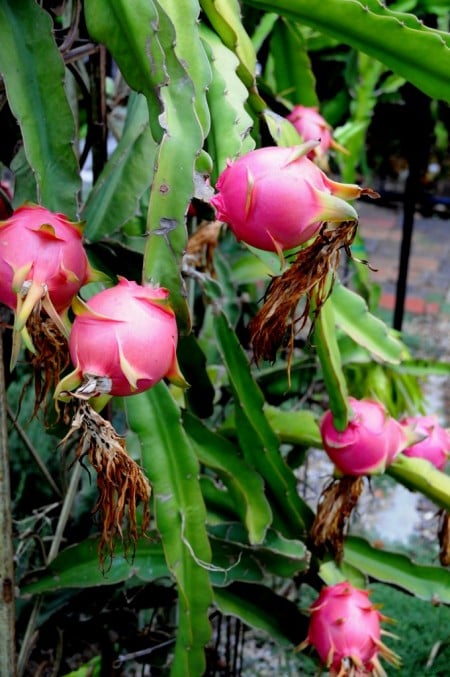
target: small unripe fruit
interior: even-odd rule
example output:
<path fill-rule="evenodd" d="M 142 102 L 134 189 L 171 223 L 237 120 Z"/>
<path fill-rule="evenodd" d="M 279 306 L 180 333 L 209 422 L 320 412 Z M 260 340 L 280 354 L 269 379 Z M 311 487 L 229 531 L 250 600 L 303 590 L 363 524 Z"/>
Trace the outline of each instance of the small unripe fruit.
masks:
<path fill-rule="evenodd" d="M 439 470 L 443 470 L 450 454 L 450 432 L 439 425 L 436 416 L 430 415 L 426 416 L 408 417 L 403 419 L 402 423 L 412 428 L 415 433 L 423 439 L 406 448 L 403 452 L 406 456 L 426 459 L 430 462 Z"/>
<path fill-rule="evenodd" d="M 381 403 L 369 400 L 358 400 L 349 397 L 349 402 L 353 413 L 345 430 L 340 431 L 335 428 L 331 411 L 325 413 L 320 424 L 320 429 L 324 448 L 339 472 L 345 475 L 357 476 L 381 473 L 409 443 L 410 437 L 408 429 L 391 417 Z"/>

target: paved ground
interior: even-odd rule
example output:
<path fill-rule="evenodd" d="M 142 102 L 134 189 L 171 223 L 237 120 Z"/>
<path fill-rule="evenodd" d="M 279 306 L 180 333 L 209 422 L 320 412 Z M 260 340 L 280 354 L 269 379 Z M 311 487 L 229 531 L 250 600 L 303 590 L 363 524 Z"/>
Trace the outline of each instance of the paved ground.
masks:
<path fill-rule="evenodd" d="M 405 322 L 410 319 L 409 315 L 427 315 L 431 324 L 436 316 L 447 316 L 450 321 L 450 220 L 436 216 L 425 218 L 416 213 L 408 274 L 408 283 L 405 307 Z M 378 271 L 371 274 L 373 280 L 382 286 L 380 307 L 387 311 L 393 311 L 395 306 L 396 284 L 398 275 L 403 216 L 401 206 L 391 207 L 376 206 L 375 202 L 360 202 L 357 207 L 360 218 L 360 231 L 365 241 L 370 263 Z"/>
<path fill-rule="evenodd" d="M 402 337 L 415 357 L 450 362 L 450 220 L 438 216 L 426 217 L 416 214 L 415 218 L 407 281 L 407 289 L 402 330 Z M 395 305 L 397 279 L 398 275 L 403 216 L 401 205 L 394 207 L 379 206 L 374 202 L 361 202 L 357 205 L 360 218 L 360 232 L 363 236 L 370 265 L 377 270 L 371 273 L 372 280 L 381 286 L 381 294 L 378 313 L 388 324 L 392 325 Z M 450 375 L 431 375 L 423 382 L 431 413 L 437 413 L 443 425 L 450 426 Z"/>

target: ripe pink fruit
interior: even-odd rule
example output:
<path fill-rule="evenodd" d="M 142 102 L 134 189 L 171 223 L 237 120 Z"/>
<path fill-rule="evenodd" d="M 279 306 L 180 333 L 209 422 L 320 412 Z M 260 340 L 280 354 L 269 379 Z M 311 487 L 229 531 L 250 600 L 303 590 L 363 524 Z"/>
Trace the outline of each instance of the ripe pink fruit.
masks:
<path fill-rule="evenodd" d="M 257 248 L 270 251 L 288 250 L 301 245 L 318 233 L 323 222 L 340 224 L 345 221 L 355 221 L 358 217 L 354 208 L 342 198 L 355 199 L 365 190 L 354 184 L 342 184 L 331 180 L 305 155 L 311 147 L 311 143 L 296 147 L 270 147 L 257 149 L 228 164 L 218 179 L 217 186 L 218 193 L 210 200 L 217 212 L 217 219 L 227 222 L 237 238 Z"/>
<path fill-rule="evenodd" d="M 357 476 L 381 473 L 410 442 L 410 431 L 390 416 L 381 403 L 369 400 L 358 400 L 349 397 L 349 402 L 354 413 L 344 432 L 335 429 L 331 410 L 325 413 L 320 424 L 320 429 L 324 448 L 339 472 L 345 475 Z"/>
<path fill-rule="evenodd" d="M 380 624 L 382 620 L 386 620 L 370 601 L 368 591 L 355 588 L 349 582 L 342 582 L 335 585 L 323 588 L 317 599 L 310 607 L 311 616 L 307 638 L 297 649 L 301 650 L 311 644 L 316 650 L 322 663 L 329 669 L 332 676 L 359 675 L 373 674 L 378 675 L 386 675 L 378 659 L 378 653 L 394 664 L 398 664 L 398 657 L 381 642 L 382 631 Z"/>
<path fill-rule="evenodd" d="M 15 329 L 18 333 L 24 328 L 28 318 L 34 307 L 41 302 L 44 309 L 60 327 L 64 329 L 59 316 L 68 309 L 74 297 L 82 286 L 89 280 L 91 272 L 81 239 L 82 233 L 80 225 L 69 221 L 63 214 L 51 212 L 41 206 L 33 204 L 26 204 L 14 211 L 11 217 L 0 223 L 0 301 L 16 312 Z"/>
<path fill-rule="evenodd" d="M 150 388 L 164 377 L 174 380 L 180 384 L 184 382 L 177 363 L 176 350 L 178 335 L 175 315 L 168 302 L 168 293 L 167 289 L 141 285 L 121 277 L 118 284 L 95 295 L 85 304 L 78 300 L 73 305 L 76 314 L 69 340 L 70 355 L 76 368 L 58 384 L 54 397 L 59 397 L 63 391 L 72 390 L 84 382 L 76 393 L 85 398 L 104 393 L 113 396 L 125 396 L 140 393 Z"/>
<path fill-rule="evenodd" d="M 436 416 L 428 415 L 429 416 L 406 417 L 401 423 L 411 427 L 416 434 L 425 438 L 402 451 L 406 456 L 423 458 L 429 461 L 439 470 L 443 470 L 450 454 L 450 432 L 439 425 Z"/>
<path fill-rule="evenodd" d="M 325 156 L 329 148 L 332 146 L 333 142 L 330 125 L 325 120 L 316 107 L 308 107 L 300 105 L 296 105 L 287 118 L 294 126 L 304 141 L 315 140 L 321 141 L 318 145 L 312 149 L 308 155 L 310 159 L 318 158 Z"/>

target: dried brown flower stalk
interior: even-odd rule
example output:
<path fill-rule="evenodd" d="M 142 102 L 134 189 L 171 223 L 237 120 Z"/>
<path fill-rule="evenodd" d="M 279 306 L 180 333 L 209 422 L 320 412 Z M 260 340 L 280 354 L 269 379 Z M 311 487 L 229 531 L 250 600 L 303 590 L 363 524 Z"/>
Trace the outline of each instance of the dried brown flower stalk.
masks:
<path fill-rule="evenodd" d="M 27 323 L 27 329 L 36 352 L 30 353 L 29 361 L 33 370 L 33 375 L 35 394 L 35 402 L 33 412 L 33 418 L 42 406 L 45 420 L 47 416 L 47 397 L 54 389 L 60 378 L 61 373 L 67 368 L 70 362 L 70 358 L 67 340 L 51 318 L 42 310 L 38 307 L 32 311 Z"/>
<path fill-rule="evenodd" d="M 352 512 L 355 507 L 362 492 L 364 484 L 362 477 L 355 477 L 346 476 L 333 480 L 325 487 L 321 495 L 315 519 L 310 532 L 311 547 L 322 556 L 327 552 L 331 552 L 338 563 L 342 559 L 345 531 Z"/>
<path fill-rule="evenodd" d="M 280 347 L 287 346 L 290 361 L 292 353 L 295 334 L 303 328 L 309 317 L 312 305 L 316 317 L 330 294 L 334 278 L 339 262 L 342 247 L 350 257 L 350 246 L 355 236 L 357 228 L 357 221 L 346 221 L 337 227 L 324 224 L 319 234 L 310 245 L 299 251 L 292 265 L 280 275 L 272 278 L 265 295 L 263 306 L 249 324 L 250 340 L 257 364 L 262 358 L 273 362 Z M 299 312 L 298 303 L 305 297 L 303 308 Z M 332 279 L 330 284 L 329 276 L 330 272 Z"/>
<path fill-rule="evenodd" d="M 442 510 L 440 514 L 440 519 L 438 535 L 439 539 L 440 548 L 439 559 L 441 564 L 446 567 L 450 566 L 450 513 L 444 510 Z"/>
<path fill-rule="evenodd" d="M 137 514 L 137 506 L 140 501 L 144 505 L 140 532 L 144 533 L 148 530 L 150 519 L 149 503 L 151 492 L 151 487 L 141 468 L 127 453 L 124 439 L 118 435 L 111 423 L 98 414 L 87 402 L 81 401 L 71 422 L 71 428 L 62 441 L 63 444 L 76 431 L 81 431 L 81 436 L 75 455 L 81 464 L 86 455 L 97 474 L 98 500 L 92 512 L 99 513 L 102 529 L 98 550 L 100 565 L 104 566 L 105 560 L 108 556 L 113 558 L 115 538 L 118 534 L 124 543 L 126 553 L 129 546 L 133 547 L 138 537 Z M 122 525 L 126 519 L 126 532 L 124 537 Z"/>
<path fill-rule="evenodd" d="M 213 253 L 218 243 L 219 234 L 222 224 L 220 221 L 202 221 L 199 225 L 197 229 L 189 238 L 186 249 L 186 253 L 192 265 L 197 269 L 204 272 L 207 272 L 214 277 Z"/>

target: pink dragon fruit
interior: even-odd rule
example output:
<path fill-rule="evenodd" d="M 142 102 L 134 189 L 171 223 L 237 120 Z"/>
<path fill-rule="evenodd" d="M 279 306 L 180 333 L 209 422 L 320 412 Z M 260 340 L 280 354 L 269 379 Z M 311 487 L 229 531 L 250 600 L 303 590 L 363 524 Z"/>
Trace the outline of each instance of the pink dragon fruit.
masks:
<path fill-rule="evenodd" d="M 41 206 L 33 204 L 26 204 L 14 211 L 11 217 L 0 223 L 0 302 L 15 311 L 15 332 L 21 332 L 29 349 L 33 352 L 33 347 L 26 334 L 25 325 L 33 309 L 40 304 L 63 333 L 67 334 L 67 329 L 61 318 L 82 286 L 90 280 L 92 274 L 81 240 L 82 232 L 79 224 L 70 222 L 63 214 L 51 212 Z"/>
<path fill-rule="evenodd" d="M 450 454 L 450 431 L 440 426 L 436 416 L 432 415 L 427 416 L 407 417 L 400 422 L 412 428 L 416 434 L 424 438 L 403 450 L 404 455 L 411 457 L 423 458 L 429 461 L 439 470 L 443 470 Z"/>
<path fill-rule="evenodd" d="M 380 677 L 386 675 L 378 658 L 379 654 L 392 664 L 398 666 L 400 659 L 381 640 L 381 635 L 386 633 L 381 628 L 381 621 L 387 620 L 369 600 L 369 592 L 354 587 L 348 582 L 342 582 L 335 585 L 323 588 L 315 602 L 310 607 L 310 622 L 307 638 L 299 645 L 298 650 L 302 650 L 310 645 L 314 647 L 322 662 L 334 677 L 373 675 Z"/>
<path fill-rule="evenodd" d="M 80 397 L 88 398 L 102 394 L 113 396 L 127 396 L 145 391 L 165 377 L 181 385 L 186 385 L 177 364 L 176 351 L 178 336 L 175 315 L 168 302 L 168 291 L 162 287 L 143 286 L 119 277 L 119 283 L 114 287 L 101 291 L 85 303 L 78 299 L 72 304 L 76 315 L 69 338 L 69 350 L 75 370 L 66 376 L 58 385 L 54 396 L 64 398 L 66 394 L 81 385 L 75 393 Z"/>
<path fill-rule="evenodd" d="M 229 162 L 216 183 L 218 192 L 210 201 L 216 210 L 217 218 L 229 224 L 237 239 L 263 250 L 276 251 L 292 249 L 304 243 L 318 233 L 323 222 L 338 224 L 347 221 L 356 221 L 358 217 L 355 208 L 345 201 L 357 198 L 363 193 L 374 194 L 370 190 L 351 184 L 344 184 L 330 180 L 305 154 L 316 144 L 307 143 L 297 147 L 267 147 L 252 151 L 233 162 Z"/>
<path fill-rule="evenodd" d="M 304 141 L 316 140 L 320 143 L 312 149 L 307 156 L 311 159 L 325 157 L 328 150 L 334 143 L 332 137 L 330 126 L 319 112 L 316 107 L 309 107 L 300 105 L 296 105 L 287 118 L 294 126 Z"/>
<path fill-rule="evenodd" d="M 394 460 L 396 456 L 410 444 L 413 438 L 408 427 L 403 426 L 389 415 L 382 404 L 376 401 L 348 398 L 353 414 L 345 430 L 339 432 L 334 426 L 332 412 L 327 410 L 321 421 L 320 428 L 324 449 L 341 474 L 353 476 L 370 475 L 384 472 L 385 468 Z"/>

